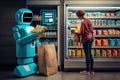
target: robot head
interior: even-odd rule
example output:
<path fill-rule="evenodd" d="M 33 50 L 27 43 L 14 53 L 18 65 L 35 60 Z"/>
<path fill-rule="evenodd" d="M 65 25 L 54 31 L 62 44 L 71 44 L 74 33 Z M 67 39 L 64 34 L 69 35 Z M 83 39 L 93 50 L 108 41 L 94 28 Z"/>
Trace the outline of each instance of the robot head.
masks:
<path fill-rule="evenodd" d="M 32 20 L 33 13 L 31 13 L 33 12 L 28 9 L 24 8 L 21 9 L 19 9 L 16 13 L 15 18 L 18 24 L 31 24 Z"/>

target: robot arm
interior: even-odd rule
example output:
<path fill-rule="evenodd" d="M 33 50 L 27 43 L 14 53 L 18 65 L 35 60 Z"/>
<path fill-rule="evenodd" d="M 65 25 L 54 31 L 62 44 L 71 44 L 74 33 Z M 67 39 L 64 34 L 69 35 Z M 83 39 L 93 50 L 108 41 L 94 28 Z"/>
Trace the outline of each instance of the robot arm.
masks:
<path fill-rule="evenodd" d="M 34 33 L 31 35 L 23 37 L 21 35 L 18 28 L 17 27 L 13 27 L 14 37 L 17 43 L 25 44 L 31 41 L 36 38 L 39 34 L 38 33 Z"/>

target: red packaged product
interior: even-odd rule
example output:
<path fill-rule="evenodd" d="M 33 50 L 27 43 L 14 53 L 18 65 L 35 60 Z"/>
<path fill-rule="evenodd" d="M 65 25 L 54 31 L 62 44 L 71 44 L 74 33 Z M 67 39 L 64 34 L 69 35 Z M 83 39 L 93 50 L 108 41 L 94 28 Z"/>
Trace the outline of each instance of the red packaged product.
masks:
<path fill-rule="evenodd" d="M 110 16 L 110 13 L 108 13 L 104 14 L 108 17 Z"/>
<path fill-rule="evenodd" d="M 106 49 L 101 49 L 101 55 L 102 57 L 106 57 Z"/>
<path fill-rule="evenodd" d="M 111 15 L 110 16 L 114 17 L 115 15 L 115 13 L 113 12 L 109 14 Z"/>
<path fill-rule="evenodd" d="M 111 49 L 107 49 L 106 52 L 108 57 L 111 57 L 112 55 L 112 50 Z"/>
<path fill-rule="evenodd" d="M 120 56 L 120 49 L 117 49 L 117 55 Z"/>
<path fill-rule="evenodd" d="M 108 31 L 106 30 L 102 30 L 102 35 L 108 35 Z"/>
<path fill-rule="evenodd" d="M 102 30 L 96 30 L 96 35 L 102 35 Z"/>
<path fill-rule="evenodd" d="M 112 54 L 113 56 L 117 56 L 117 49 L 112 49 Z"/>

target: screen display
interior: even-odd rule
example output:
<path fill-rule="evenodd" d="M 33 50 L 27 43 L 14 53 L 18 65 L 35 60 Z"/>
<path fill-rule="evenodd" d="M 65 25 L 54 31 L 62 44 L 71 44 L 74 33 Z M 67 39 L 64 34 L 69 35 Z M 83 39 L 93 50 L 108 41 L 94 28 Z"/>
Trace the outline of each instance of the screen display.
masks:
<path fill-rule="evenodd" d="M 42 25 L 54 25 L 55 23 L 56 15 L 56 11 L 54 10 L 41 10 L 42 21 Z"/>
<path fill-rule="evenodd" d="M 23 16 L 23 22 L 31 22 L 32 20 L 32 13 L 24 13 Z"/>

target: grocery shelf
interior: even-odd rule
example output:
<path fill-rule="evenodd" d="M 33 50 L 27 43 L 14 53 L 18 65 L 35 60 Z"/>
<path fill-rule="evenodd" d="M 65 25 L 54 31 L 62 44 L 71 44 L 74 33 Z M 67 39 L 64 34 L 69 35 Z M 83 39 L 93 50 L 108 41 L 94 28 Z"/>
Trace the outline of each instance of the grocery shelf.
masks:
<path fill-rule="evenodd" d="M 85 18 L 96 19 L 120 19 L 120 17 L 118 16 L 113 17 L 109 16 L 111 17 L 101 16 L 96 16 L 94 17 L 90 16 L 92 17 L 87 17 Z M 76 17 L 68 17 L 68 19 L 73 19 L 71 20 L 76 19 L 80 19 Z"/>
<path fill-rule="evenodd" d="M 58 37 L 54 37 L 50 36 L 52 37 L 49 36 L 47 37 L 40 37 L 42 38 L 49 39 L 47 38 L 52 38 L 53 39 Z"/>
<path fill-rule="evenodd" d="M 95 38 L 102 37 L 100 38 L 111 37 L 120 37 L 120 35 L 94 35 Z"/>
<path fill-rule="evenodd" d="M 92 46 L 92 48 L 120 48 L 120 46 Z M 74 49 L 77 48 L 75 49 L 79 48 L 83 48 L 83 46 L 68 46 L 68 48 Z"/>
<path fill-rule="evenodd" d="M 106 26 L 103 25 L 101 26 L 94 26 L 94 28 L 101 28 L 99 29 L 104 28 L 120 28 L 120 26 L 116 25 L 104 25 Z"/>

